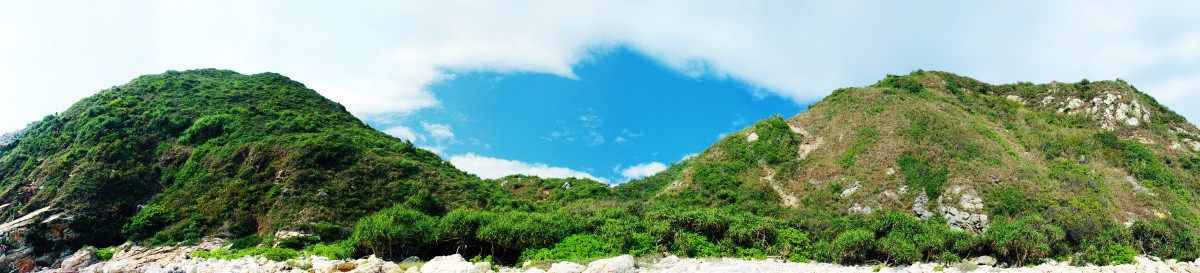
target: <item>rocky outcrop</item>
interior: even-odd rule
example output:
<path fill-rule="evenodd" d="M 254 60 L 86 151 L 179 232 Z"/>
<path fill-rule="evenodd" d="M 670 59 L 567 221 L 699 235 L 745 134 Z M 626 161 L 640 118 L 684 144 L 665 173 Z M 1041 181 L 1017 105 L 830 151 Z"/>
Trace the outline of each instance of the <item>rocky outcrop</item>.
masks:
<path fill-rule="evenodd" d="M 1087 115 L 1095 119 L 1102 130 L 1114 130 L 1121 126 L 1137 126 L 1151 119 L 1150 111 L 1144 107 L 1134 98 L 1126 98 L 1123 94 L 1107 93 L 1087 100 L 1078 98 L 1064 98 L 1060 100 L 1052 96 L 1044 97 L 1041 102 L 1043 106 L 1057 107 L 1057 112 L 1073 114 Z"/>
<path fill-rule="evenodd" d="M 13 142 L 17 139 L 24 135 L 27 131 L 37 124 L 37 122 L 35 122 L 27 125 L 26 127 L 19 130 L 7 133 L 0 135 L 0 146 L 4 146 L 9 144 Z"/>
<path fill-rule="evenodd" d="M 937 210 L 946 220 L 949 227 L 954 230 L 968 231 L 976 234 L 984 232 L 989 224 L 988 216 L 983 209 L 983 200 L 978 197 L 975 191 L 967 189 L 961 186 L 955 186 L 951 190 L 944 193 L 937 200 L 938 205 Z M 915 201 L 912 208 L 913 212 L 919 217 L 924 220 L 933 216 L 935 212 L 929 211 L 927 208 L 929 201 L 929 197 L 922 191 Z M 957 202 L 952 203 L 948 200 L 957 200 Z"/>
<path fill-rule="evenodd" d="M 918 196 L 915 201 L 912 208 L 914 212 L 917 216 L 923 220 L 927 220 L 935 214 L 928 210 L 927 206 L 930 200 L 927 194 L 923 190 Z M 904 192 L 903 187 L 901 192 Z"/>

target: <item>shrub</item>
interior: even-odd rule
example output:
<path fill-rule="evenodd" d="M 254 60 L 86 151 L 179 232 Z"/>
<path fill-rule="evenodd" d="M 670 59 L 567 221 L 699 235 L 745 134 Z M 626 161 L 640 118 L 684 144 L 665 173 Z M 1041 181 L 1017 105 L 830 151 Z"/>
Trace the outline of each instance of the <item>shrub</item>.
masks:
<path fill-rule="evenodd" d="M 777 243 L 783 247 L 783 252 L 781 253 L 787 261 L 796 262 L 808 262 L 812 257 L 812 251 L 809 239 L 806 234 L 793 228 L 787 228 L 779 231 L 778 230 Z"/>
<path fill-rule="evenodd" d="M 113 247 L 110 247 L 106 248 L 99 248 L 95 250 L 95 252 L 97 256 L 100 260 L 110 260 L 117 251 L 117 249 Z"/>
<path fill-rule="evenodd" d="M 1089 245 L 1083 252 L 1082 256 L 1083 260 L 1096 265 L 1109 265 L 1130 264 L 1135 262 L 1134 258 L 1138 253 L 1131 247 L 1120 244 L 1109 244 L 1107 245 Z"/>
<path fill-rule="evenodd" d="M 315 236 L 297 236 L 291 237 L 279 241 L 278 246 L 291 249 L 303 249 L 307 246 L 319 242 L 319 237 Z"/>
<path fill-rule="evenodd" d="M 345 244 L 326 244 L 322 243 L 308 246 L 305 251 L 310 254 L 325 257 L 331 259 L 348 259 L 352 257 L 352 247 L 348 246 Z"/>
<path fill-rule="evenodd" d="M 1062 240 L 1064 236 L 1062 230 L 1048 223 L 1036 216 L 1031 216 L 1018 221 L 1003 219 L 993 224 L 984 234 L 985 239 L 991 244 L 992 250 L 998 258 L 1017 265 L 1021 265 L 1048 257 L 1051 250 L 1051 245 Z"/>
<path fill-rule="evenodd" d="M 160 206 L 155 204 L 151 204 L 144 207 L 134 215 L 122 229 L 122 233 L 131 240 L 139 240 L 144 239 L 156 234 L 160 230 L 170 224 L 175 222 L 176 217 L 175 214 L 167 211 Z"/>
<path fill-rule="evenodd" d="M 350 240 L 356 246 L 369 251 L 380 257 L 397 257 L 410 255 L 433 240 L 436 223 L 434 219 L 417 211 L 399 206 L 395 206 L 362 218 L 357 222 Z"/>
<path fill-rule="evenodd" d="M 231 123 L 233 119 L 230 115 L 221 115 L 205 116 L 197 119 L 192 126 L 185 130 L 182 135 L 178 140 L 181 143 L 195 145 L 201 144 L 210 139 L 225 133 L 227 124 Z"/>
<path fill-rule="evenodd" d="M 910 187 L 924 190 L 931 200 L 936 200 L 940 195 L 944 184 L 949 173 L 946 167 L 934 167 L 926 160 L 912 156 L 904 156 L 897 162 L 901 169 L 901 173 L 905 174 L 905 183 Z"/>
<path fill-rule="evenodd" d="M 611 256 L 620 253 L 615 245 L 599 236 L 591 234 L 577 234 L 569 236 L 553 246 L 553 248 L 546 248 L 534 250 L 528 250 L 522 256 L 522 260 L 546 261 L 553 260 L 565 260 L 580 261 Z"/>
<path fill-rule="evenodd" d="M 866 127 L 868 128 L 862 128 L 858 130 L 851 145 L 847 150 L 837 161 L 838 164 L 844 168 L 851 168 L 855 164 L 857 156 L 865 152 L 867 148 L 874 144 L 879 138 L 879 133 L 873 128 Z"/>
<path fill-rule="evenodd" d="M 492 221 L 483 224 L 476 233 L 477 239 L 488 242 L 502 250 L 511 250 L 517 254 L 526 249 L 547 247 L 578 231 L 575 224 L 579 219 L 571 219 L 562 214 L 550 213 L 534 213 L 510 212 L 496 215 Z"/>
<path fill-rule="evenodd" d="M 835 238 L 831 244 L 830 249 L 834 255 L 832 258 L 836 261 L 844 263 L 857 263 L 865 261 L 866 258 L 871 257 L 872 247 L 875 238 L 873 233 L 867 230 L 860 229 L 856 229 L 841 233 Z"/>
<path fill-rule="evenodd" d="M 273 261 L 285 261 L 296 257 L 300 254 L 296 250 L 284 248 L 251 248 L 235 251 L 229 248 L 219 248 L 211 251 L 200 250 L 192 252 L 189 256 L 196 258 L 209 258 L 227 260 L 236 259 L 247 256 L 260 256 Z"/>
<path fill-rule="evenodd" d="M 877 242 L 876 248 L 885 256 L 888 261 L 898 263 L 909 263 L 920 260 L 922 256 L 913 242 L 912 238 L 897 232 L 884 237 Z"/>
<path fill-rule="evenodd" d="M 949 264 L 956 263 L 962 260 L 962 258 L 956 254 L 955 254 L 951 252 L 943 252 L 939 257 L 939 261 L 942 263 Z"/>
<path fill-rule="evenodd" d="M 1200 250 L 1200 239 L 1186 223 L 1172 219 L 1150 221 L 1138 220 L 1131 225 L 1130 231 L 1134 241 L 1146 253 L 1154 256 L 1184 260 L 1191 260 L 1196 259 Z"/>
<path fill-rule="evenodd" d="M 263 257 L 273 261 L 283 261 L 288 260 L 294 258 L 298 256 L 298 252 L 296 250 L 285 248 L 266 248 L 260 255 Z"/>
<path fill-rule="evenodd" d="M 243 249 L 257 246 L 262 242 L 262 238 L 257 235 L 252 235 L 232 240 L 231 247 L 235 249 Z"/>
<path fill-rule="evenodd" d="M 675 235 L 673 249 L 677 250 L 678 253 L 686 257 L 705 257 L 720 256 L 721 252 L 717 246 L 711 242 L 704 236 L 699 234 L 687 232 L 680 232 Z"/>
<path fill-rule="evenodd" d="M 1045 205 L 1038 199 L 1028 197 L 1023 189 L 1015 187 L 1004 187 L 987 192 L 987 208 L 990 208 L 992 215 L 1018 216 L 1028 213 L 1038 212 L 1044 210 Z"/>

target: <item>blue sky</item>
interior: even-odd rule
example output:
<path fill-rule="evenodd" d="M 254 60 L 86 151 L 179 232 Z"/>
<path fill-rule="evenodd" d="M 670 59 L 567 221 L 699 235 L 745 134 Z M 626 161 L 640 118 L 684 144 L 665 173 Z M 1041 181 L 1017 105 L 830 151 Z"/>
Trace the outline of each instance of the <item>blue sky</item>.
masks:
<path fill-rule="evenodd" d="M 146 1 L 140 0 L 80 1 L 0 1 L 0 98 L 0 132 L 16 130 L 41 117 L 64 110 L 77 100 L 140 75 L 200 68 L 223 68 L 245 73 L 275 72 L 291 77 L 339 103 L 372 126 L 438 151 L 458 167 L 484 177 L 521 173 L 555 177 L 588 177 L 615 182 L 656 171 L 687 153 L 699 151 L 723 133 L 772 113 L 793 114 L 840 87 L 869 85 L 887 74 L 901 74 L 918 69 L 947 71 L 992 83 L 1124 79 L 1195 123 L 1200 116 L 1200 1 L 948 1 L 719 1 L 615 0 L 611 1 L 533 0 L 495 1 L 450 0 L 442 1 L 263 1 L 217 0 Z"/>
<path fill-rule="evenodd" d="M 648 57 L 624 47 L 594 54 L 594 59 L 573 66 L 575 79 L 550 74 L 479 72 L 461 74 L 428 88 L 443 102 L 439 107 L 423 109 L 412 114 L 369 123 L 374 127 L 449 157 L 457 165 L 470 164 L 497 165 L 501 159 L 540 163 L 579 171 L 599 180 L 617 183 L 658 171 L 690 154 L 698 153 L 719 139 L 721 134 L 738 130 L 773 114 L 796 115 L 805 107 L 771 93 L 757 91 L 739 80 L 711 75 L 693 77 L 682 74 Z M 494 177 L 504 172 L 481 174 Z"/>

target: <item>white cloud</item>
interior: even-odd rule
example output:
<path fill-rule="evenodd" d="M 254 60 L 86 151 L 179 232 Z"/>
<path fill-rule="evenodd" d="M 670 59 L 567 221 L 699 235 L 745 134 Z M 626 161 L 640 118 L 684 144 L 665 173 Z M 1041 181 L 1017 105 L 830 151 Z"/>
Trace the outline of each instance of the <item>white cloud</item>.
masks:
<path fill-rule="evenodd" d="M 477 155 L 469 152 L 468 154 L 451 156 L 449 160 L 454 166 L 465 171 L 476 175 L 482 178 L 491 179 L 498 178 L 514 174 L 519 174 L 532 175 L 547 178 L 566 178 L 571 177 L 591 179 L 604 183 L 609 183 L 608 179 L 600 178 L 584 172 L 561 167 L 554 167 L 541 163 L 528 163 L 519 161 L 496 158 Z"/>
<path fill-rule="evenodd" d="M 685 154 L 680 160 L 680 161 L 687 160 L 694 158 L 694 157 L 699 155 L 699 153 L 691 153 L 689 154 Z"/>
<path fill-rule="evenodd" d="M 418 141 L 421 136 L 417 135 L 412 129 L 404 126 L 396 126 L 383 130 L 383 132 L 394 137 L 412 142 Z"/>
<path fill-rule="evenodd" d="M 667 167 L 665 164 L 658 162 L 652 162 L 631 166 L 626 168 L 621 171 L 622 176 L 627 180 L 635 179 L 650 176 L 667 169 Z"/>
<path fill-rule="evenodd" d="M 446 148 L 445 146 L 420 146 L 419 148 L 431 151 L 432 152 L 439 155 L 444 155 Z"/>
<path fill-rule="evenodd" d="M 422 121 L 421 124 L 423 129 L 428 132 L 430 136 L 436 139 L 441 140 L 454 139 L 454 134 L 451 130 L 451 128 L 449 125 L 441 124 L 433 124 Z"/>
<path fill-rule="evenodd" d="M 12 131 L 42 116 L 63 110 L 75 100 L 140 75 L 174 69 L 221 67 L 248 73 L 275 71 L 298 80 L 343 104 L 359 117 L 370 118 L 383 113 L 407 113 L 441 104 L 427 87 L 453 77 L 455 73 L 477 71 L 548 73 L 574 79 L 573 66 L 611 48 L 622 45 L 652 57 L 688 76 L 734 77 L 757 90 L 806 103 L 824 96 L 837 87 L 867 85 L 889 73 L 898 74 L 920 68 L 950 71 L 994 83 L 1024 81 L 1041 82 L 1123 78 L 1136 86 L 1166 86 L 1200 76 L 1200 15 L 1200 1 L 1113 2 L 1073 1 L 960 2 L 786 1 L 776 2 L 714 1 L 681 5 L 674 1 L 477 1 L 255 2 L 225 1 L 118 2 L 7 1 L 0 4 L 0 85 L 0 96 L 19 99 L 0 99 L 0 131 Z M 1187 92 L 1186 100 L 1163 100 L 1167 105 L 1198 121 L 1200 110 L 1192 110 L 1198 90 L 1143 90 L 1156 96 L 1171 92 Z M 577 136 L 586 140 L 588 131 Z"/>

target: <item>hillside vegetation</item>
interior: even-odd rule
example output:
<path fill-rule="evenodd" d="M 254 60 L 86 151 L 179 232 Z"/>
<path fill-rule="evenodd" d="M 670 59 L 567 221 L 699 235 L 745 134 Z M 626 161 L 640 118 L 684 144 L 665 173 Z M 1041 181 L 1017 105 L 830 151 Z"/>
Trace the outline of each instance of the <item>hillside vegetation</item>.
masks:
<path fill-rule="evenodd" d="M 63 113 L 46 117 L 0 150 L 0 215 L 11 221 L 48 207 L 25 237 L 40 254 L 86 245 L 109 246 L 132 240 L 147 244 L 188 244 L 208 235 L 232 240 L 228 249 L 194 255 L 227 258 L 264 252 L 283 260 L 302 252 L 340 258 L 374 254 L 391 260 L 453 253 L 512 265 L 521 261 L 586 260 L 622 254 L 655 255 L 665 252 L 692 257 L 723 256 L 848 263 L 945 261 L 989 254 L 1011 265 L 1035 264 L 1045 258 L 1102 264 L 1130 262 L 1135 253 L 1190 260 L 1200 256 L 1200 153 L 1200 130 L 1123 81 L 992 85 L 947 73 L 918 71 L 904 76 L 889 76 L 873 86 L 840 89 L 795 117 L 774 116 L 728 136 L 694 158 L 676 163 L 659 174 L 613 187 L 589 180 L 514 176 L 485 180 L 459 171 L 432 153 L 371 129 L 310 89 L 276 74 L 243 75 L 222 70 L 197 70 L 144 76 L 81 101 Z"/>

